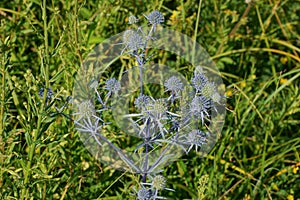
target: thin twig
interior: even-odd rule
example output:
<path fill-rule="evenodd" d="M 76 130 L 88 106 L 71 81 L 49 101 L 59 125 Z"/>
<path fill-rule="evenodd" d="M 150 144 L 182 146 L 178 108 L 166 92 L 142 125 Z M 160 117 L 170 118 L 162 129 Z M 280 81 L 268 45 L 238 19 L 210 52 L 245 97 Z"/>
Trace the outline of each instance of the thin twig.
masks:
<path fill-rule="evenodd" d="M 252 4 L 252 0 L 249 4 L 248 2 L 248 5 L 244 12 L 242 16 L 234 27 L 231 31 L 228 36 L 230 38 L 234 37 L 235 34 L 237 30 L 241 24 L 242 20 L 247 16 L 251 8 L 253 3 Z"/>

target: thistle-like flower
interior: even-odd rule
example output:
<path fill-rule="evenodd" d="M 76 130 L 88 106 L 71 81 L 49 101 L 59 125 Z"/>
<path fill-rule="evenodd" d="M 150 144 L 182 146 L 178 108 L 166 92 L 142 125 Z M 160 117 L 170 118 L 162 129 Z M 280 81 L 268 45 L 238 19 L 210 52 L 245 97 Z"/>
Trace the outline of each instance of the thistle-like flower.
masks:
<path fill-rule="evenodd" d="M 77 117 L 76 121 L 80 121 L 82 119 L 88 119 L 88 118 L 90 119 L 94 114 L 96 110 L 95 111 L 95 107 L 93 103 L 89 100 L 84 100 L 86 101 L 82 101 L 77 107 L 78 107 L 78 112 L 73 114 L 76 116 L 78 116 L 78 119 Z"/>
<path fill-rule="evenodd" d="M 152 77 L 151 68 L 145 65 L 150 57 L 147 52 L 148 44 L 155 45 L 156 37 L 161 34 L 154 34 L 157 26 L 165 21 L 164 16 L 156 10 L 144 16 L 147 20 L 150 27 L 145 29 L 141 26 L 134 25 L 135 29 L 126 30 L 118 40 L 122 40 L 120 44 L 122 49 L 121 55 L 124 51 L 138 62 L 138 71 L 133 71 L 137 76 L 129 74 L 121 88 L 120 82 L 114 78 L 109 78 L 101 88 L 98 82 L 100 78 L 91 81 L 88 85 L 88 92 L 93 91 L 97 95 L 81 95 L 74 99 L 80 99 L 74 121 L 77 130 L 83 133 L 83 139 L 91 145 L 97 145 L 96 150 L 104 154 L 101 158 L 117 168 L 129 169 L 142 175 L 142 182 L 135 192 L 137 199 L 144 200 L 167 199 L 159 195 L 162 190 L 175 191 L 166 187 L 166 179 L 161 175 L 157 175 L 162 167 L 181 156 L 183 152 L 189 153 L 194 147 L 197 152 L 207 143 L 211 144 L 210 140 L 214 134 L 209 125 L 214 121 L 214 113 L 211 109 L 222 110 L 213 103 L 220 103 L 222 98 L 218 92 L 215 83 L 208 80 L 206 74 L 200 66 L 196 67 L 192 78 L 189 87 L 185 87 L 185 82 L 182 76 L 168 76 L 162 73 L 167 78 L 164 83 L 165 92 L 164 96 L 156 98 L 148 94 L 159 95 L 158 91 L 151 91 L 152 88 L 144 85 L 157 82 L 156 76 Z M 122 126 L 127 133 L 134 134 L 139 140 L 136 148 L 121 149 L 114 141 L 109 140 L 109 131 L 114 129 L 106 128 L 110 121 L 110 113 L 116 118 L 116 124 Z M 138 78 L 139 84 L 133 85 L 140 87 L 140 95 L 132 102 L 131 93 L 135 87 L 124 87 L 128 83 L 136 83 L 130 80 Z M 134 24 L 139 21 L 137 17 L 131 15 L 128 19 L 128 24 Z M 119 102 L 113 101 L 111 97 L 118 97 Z M 125 103 L 135 107 L 129 109 Z M 134 150 L 133 155 L 126 150 Z M 81 98 L 89 96 L 88 101 Z M 124 92 L 129 92 L 125 95 L 121 96 Z M 112 159 L 105 159 L 112 155 Z M 41 94 L 47 95 L 42 90 Z M 97 73 L 91 76 L 96 77 Z M 206 133 L 207 129 L 211 132 Z M 193 89 L 189 90 L 191 85 Z"/>
<path fill-rule="evenodd" d="M 170 91 L 175 95 L 177 96 L 179 92 L 183 90 L 184 86 L 181 80 L 178 78 L 174 76 L 171 77 L 167 80 L 165 82 L 164 86 L 165 86 L 167 90 L 165 91 Z"/>
<path fill-rule="evenodd" d="M 138 22 L 139 21 L 134 15 L 130 15 L 132 16 L 129 16 L 128 21 L 129 24 L 134 24 Z"/>
<path fill-rule="evenodd" d="M 153 196 L 152 191 L 151 189 L 147 189 L 144 187 L 143 187 L 137 191 L 137 199 L 140 200 L 149 200 L 154 198 L 152 198 Z"/>
<path fill-rule="evenodd" d="M 140 117 L 140 118 L 137 122 L 143 119 L 144 123 L 144 124 L 140 130 L 139 135 L 141 135 L 143 139 L 149 137 L 149 130 L 151 133 L 152 140 L 153 139 L 162 138 L 160 137 L 165 138 L 165 134 L 169 133 L 168 132 L 168 131 L 165 127 L 168 117 L 168 115 L 174 114 L 168 111 L 167 101 L 164 99 L 159 99 L 149 98 L 149 103 L 147 103 L 145 107 L 141 109 L 141 113 L 134 115 Z M 142 100 L 144 100 L 148 101 L 147 97 Z M 155 140 L 150 142 L 155 143 Z M 148 127 L 149 129 L 145 128 Z M 145 102 L 142 103 L 145 104 Z"/>
<path fill-rule="evenodd" d="M 192 131 L 188 133 L 185 137 L 185 143 L 189 145 L 189 148 L 185 151 L 188 153 L 195 145 L 195 150 L 198 151 L 198 148 L 207 143 L 207 134 L 204 132 L 200 130 L 192 130 Z"/>
<path fill-rule="evenodd" d="M 154 177 L 152 181 L 152 188 L 156 190 L 164 190 L 166 185 L 166 181 L 165 177 L 162 176 L 162 175 L 158 175 Z"/>
<path fill-rule="evenodd" d="M 214 83 L 212 82 L 206 82 L 206 83 L 201 89 L 201 94 L 206 97 L 206 98 L 211 99 L 214 94 L 217 93 L 216 87 Z"/>
<path fill-rule="evenodd" d="M 151 199 L 155 200 L 156 199 L 167 199 L 164 197 L 158 195 L 159 191 L 163 190 L 174 191 L 173 189 L 167 188 L 166 187 L 166 180 L 164 176 L 160 175 L 156 175 L 156 176 L 152 178 L 152 182 L 150 183 L 142 183 L 143 187 L 143 191 L 148 191 L 148 194 L 150 193 L 149 191 L 151 191 Z M 143 186 L 146 185 L 147 185 L 151 187 L 150 189 L 147 189 Z"/>
<path fill-rule="evenodd" d="M 141 95 L 135 99 L 134 103 L 136 108 L 141 109 L 139 110 L 144 110 L 148 104 L 149 104 L 151 100 L 149 96 L 143 95 Z"/>
<path fill-rule="evenodd" d="M 131 53 L 137 51 L 140 49 L 144 47 L 145 41 L 144 43 L 143 38 L 137 31 L 133 30 L 126 30 L 123 34 L 123 44 L 125 45 L 125 49 L 122 52 L 126 49 Z"/>
<path fill-rule="evenodd" d="M 191 115 L 201 119 L 202 123 L 203 125 L 204 123 L 204 118 L 209 116 L 209 112 L 211 104 L 209 99 L 204 96 L 195 96 L 192 101 L 190 105 L 189 111 Z"/>
<path fill-rule="evenodd" d="M 159 11 L 155 10 L 156 11 L 153 11 L 147 15 L 144 15 L 149 22 L 151 24 L 155 26 L 158 24 L 160 24 L 164 22 L 164 16 Z"/>
<path fill-rule="evenodd" d="M 166 115 L 167 111 L 167 107 L 165 99 L 158 99 L 156 100 L 154 99 L 146 106 L 145 115 L 156 120 L 159 119 L 161 119 Z"/>
<path fill-rule="evenodd" d="M 119 91 L 121 86 L 120 87 L 120 83 L 114 78 L 111 78 L 107 80 L 105 84 L 105 88 L 103 89 L 105 89 L 111 93 L 115 93 Z"/>
<path fill-rule="evenodd" d="M 197 73 L 192 79 L 191 81 L 192 85 L 196 91 L 196 93 L 199 93 L 202 89 L 208 82 L 208 80 L 206 76 L 202 73 Z"/>
<path fill-rule="evenodd" d="M 100 147 L 102 144 L 96 136 L 102 127 L 104 122 L 102 119 L 96 116 L 96 111 L 93 103 L 89 100 L 85 100 L 78 105 L 78 112 L 74 114 L 75 116 L 78 115 L 78 118 L 74 120 L 74 122 L 76 125 L 76 130 L 77 130 L 84 133 L 90 134 L 88 137 L 88 138 L 93 137 Z"/>

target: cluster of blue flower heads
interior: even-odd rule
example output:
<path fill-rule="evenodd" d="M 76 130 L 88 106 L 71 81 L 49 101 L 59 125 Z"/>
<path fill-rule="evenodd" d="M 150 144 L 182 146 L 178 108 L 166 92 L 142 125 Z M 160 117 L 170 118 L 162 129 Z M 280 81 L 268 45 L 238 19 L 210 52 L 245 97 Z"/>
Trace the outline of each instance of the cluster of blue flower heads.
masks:
<path fill-rule="evenodd" d="M 165 199 L 159 195 L 159 191 L 164 190 L 172 190 L 166 187 L 166 179 L 155 171 L 158 165 L 169 159 L 170 153 L 176 146 L 182 152 L 187 154 L 193 149 L 200 151 L 202 147 L 208 143 L 210 138 L 210 130 L 206 128 L 211 123 L 212 113 L 217 111 L 216 105 L 220 104 L 223 97 L 218 93 L 218 89 L 216 84 L 208 78 L 203 70 L 200 66 L 196 67 L 193 75 L 190 81 L 186 83 L 179 77 L 173 75 L 165 79 L 163 84 L 164 88 L 164 97 L 158 98 L 145 94 L 143 86 L 143 70 L 148 59 L 146 57 L 146 50 L 148 42 L 153 39 L 152 34 L 157 31 L 158 25 L 164 22 L 164 16 L 158 11 L 154 11 L 144 16 L 151 27 L 146 34 L 141 27 L 125 31 L 122 36 L 123 49 L 122 54 L 128 54 L 135 58 L 140 72 L 140 93 L 134 99 L 134 112 L 127 116 L 133 124 L 134 128 L 139 131 L 137 136 L 142 140 L 135 149 L 135 151 L 143 151 L 142 164 L 137 164 L 120 149 L 101 133 L 102 129 L 111 123 L 105 121 L 104 113 L 113 108 L 110 104 L 110 99 L 117 98 L 123 84 L 113 77 L 106 81 L 104 85 L 100 87 L 97 80 L 91 81 L 88 85 L 91 90 L 95 92 L 95 100 L 90 99 L 81 101 L 77 106 L 77 110 L 74 114 L 75 118 L 74 121 L 78 130 L 83 133 L 88 135 L 87 139 L 93 139 L 101 147 L 105 145 L 116 152 L 128 166 L 138 173 L 142 174 L 142 181 L 139 188 L 136 192 L 137 199 L 141 200 L 160 199 Z M 160 147 L 163 149 L 159 154 L 156 161 L 149 163 L 149 157 L 150 153 Z M 137 24 L 140 20 L 134 16 L 129 16 L 129 24 Z M 151 179 L 151 183 L 147 183 L 147 179 Z"/>

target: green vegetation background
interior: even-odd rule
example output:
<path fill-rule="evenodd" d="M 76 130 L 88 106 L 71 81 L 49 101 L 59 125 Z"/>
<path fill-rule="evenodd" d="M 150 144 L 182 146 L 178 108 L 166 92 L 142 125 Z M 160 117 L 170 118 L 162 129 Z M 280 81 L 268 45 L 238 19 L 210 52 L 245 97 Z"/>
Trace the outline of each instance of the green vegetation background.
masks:
<path fill-rule="evenodd" d="M 257 0 L 250 5 L 243 1 L 217 0 L 195 1 L 156 1 L 121 1 L 43 0 L 1 0 L 0 5 L 0 81 L 0 199 L 133 199 L 134 188 L 138 182 L 138 177 L 112 169 L 102 164 L 92 157 L 82 143 L 71 121 L 64 117 L 55 113 L 54 107 L 48 107 L 43 98 L 38 97 L 38 89 L 51 87 L 61 104 L 66 97 L 72 95 L 72 88 L 75 74 L 89 52 L 96 44 L 128 28 L 127 20 L 131 13 L 139 17 L 156 9 L 160 10 L 165 16 L 165 25 L 196 39 L 210 54 L 221 73 L 226 87 L 227 105 L 228 109 L 224 129 L 218 143 L 208 156 L 199 159 L 195 154 L 185 156 L 165 169 L 164 174 L 168 180 L 168 187 L 177 191 L 163 193 L 170 199 L 300 199 L 300 150 L 300 94 L 299 87 L 300 65 L 300 0 Z M 176 64 L 176 69 L 188 75 L 192 73 L 192 67 Z M 118 74 L 117 69 L 110 74 Z"/>

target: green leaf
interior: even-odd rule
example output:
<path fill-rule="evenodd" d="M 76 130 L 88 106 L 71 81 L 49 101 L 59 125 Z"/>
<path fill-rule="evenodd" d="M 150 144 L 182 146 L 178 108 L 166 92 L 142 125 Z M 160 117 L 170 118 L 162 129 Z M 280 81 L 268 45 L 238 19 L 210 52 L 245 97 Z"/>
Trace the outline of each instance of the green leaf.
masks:
<path fill-rule="evenodd" d="M 18 177 L 16 178 L 20 178 L 19 174 L 12 170 L 8 169 L 4 169 L 6 168 L 2 169 L 3 170 L 5 171 L 3 172 L 7 172 L 12 175 Z"/>
<path fill-rule="evenodd" d="M 63 73 L 65 70 L 65 68 L 63 68 L 55 74 L 50 80 L 50 84 L 51 83 L 55 82 L 59 80 L 63 74 Z"/>
<path fill-rule="evenodd" d="M 30 133 L 26 132 L 25 133 L 25 139 L 28 146 L 30 146 L 32 143 L 32 139 Z"/>
<path fill-rule="evenodd" d="M 219 62 L 223 62 L 229 64 L 234 64 L 234 61 L 229 57 L 224 57 L 220 59 Z"/>

